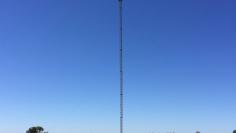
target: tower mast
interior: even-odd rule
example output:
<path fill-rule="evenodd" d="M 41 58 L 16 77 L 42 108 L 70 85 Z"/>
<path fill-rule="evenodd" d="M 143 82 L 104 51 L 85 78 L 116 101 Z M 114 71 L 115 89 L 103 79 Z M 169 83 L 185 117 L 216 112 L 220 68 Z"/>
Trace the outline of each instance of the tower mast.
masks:
<path fill-rule="evenodd" d="M 122 6 L 123 2 L 122 0 L 118 0 L 119 4 L 119 33 L 120 39 L 119 37 L 120 43 L 120 53 L 119 51 L 120 57 L 120 133 L 123 133 L 123 89 L 124 91 L 123 84 L 123 19 Z"/>

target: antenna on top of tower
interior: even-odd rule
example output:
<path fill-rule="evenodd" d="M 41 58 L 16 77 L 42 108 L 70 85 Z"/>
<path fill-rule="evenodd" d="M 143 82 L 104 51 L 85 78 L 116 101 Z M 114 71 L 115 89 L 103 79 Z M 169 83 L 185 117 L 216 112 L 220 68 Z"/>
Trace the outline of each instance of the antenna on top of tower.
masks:
<path fill-rule="evenodd" d="M 123 2 L 122 0 L 118 0 L 119 4 L 119 33 L 120 39 L 119 37 L 120 45 L 120 51 L 119 49 L 120 53 L 119 51 L 120 55 L 120 133 L 123 133 L 123 17 L 122 6 Z"/>

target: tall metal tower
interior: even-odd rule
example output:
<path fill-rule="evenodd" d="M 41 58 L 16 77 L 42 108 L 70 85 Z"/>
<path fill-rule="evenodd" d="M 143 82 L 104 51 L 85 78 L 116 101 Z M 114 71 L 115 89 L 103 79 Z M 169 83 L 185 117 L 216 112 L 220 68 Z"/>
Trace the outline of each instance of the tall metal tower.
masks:
<path fill-rule="evenodd" d="M 123 2 L 122 0 L 118 0 L 119 4 L 119 28 L 120 26 L 119 30 L 120 38 L 119 37 L 120 41 L 120 53 L 119 51 L 120 55 L 120 133 L 123 133 L 123 89 L 124 91 L 123 84 L 123 17 L 122 6 Z"/>

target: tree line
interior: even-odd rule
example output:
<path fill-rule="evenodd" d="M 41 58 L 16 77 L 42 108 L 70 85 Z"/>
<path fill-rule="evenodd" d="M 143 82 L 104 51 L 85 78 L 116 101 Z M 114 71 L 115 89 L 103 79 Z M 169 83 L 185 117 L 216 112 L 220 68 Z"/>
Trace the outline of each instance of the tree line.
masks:
<path fill-rule="evenodd" d="M 35 126 L 37 127 L 32 127 L 27 130 L 26 133 L 47 133 L 49 132 L 44 132 L 44 128 L 40 126 Z M 236 130 L 234 130 L 233 133 L 236 133 Z M 201 132 L 196 132 L 199 133 Z"/>

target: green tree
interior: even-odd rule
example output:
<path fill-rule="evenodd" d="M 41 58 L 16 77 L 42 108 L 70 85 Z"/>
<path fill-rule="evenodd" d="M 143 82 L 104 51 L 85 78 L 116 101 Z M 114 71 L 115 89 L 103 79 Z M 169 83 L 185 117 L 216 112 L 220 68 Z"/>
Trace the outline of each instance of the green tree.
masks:
<path fill-rule="evenodd" d="M 43 133 L 44 130 L 43 127 L 38 126 L 36 127 L 32 127 L 27 130 L 26 133 Z"/>
<path fill-rule="evenodd" d="M 236 130 L 234 130 L 233 133 L 236 133 Z"/>

